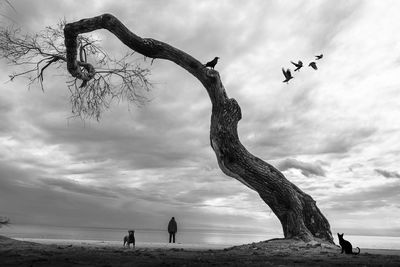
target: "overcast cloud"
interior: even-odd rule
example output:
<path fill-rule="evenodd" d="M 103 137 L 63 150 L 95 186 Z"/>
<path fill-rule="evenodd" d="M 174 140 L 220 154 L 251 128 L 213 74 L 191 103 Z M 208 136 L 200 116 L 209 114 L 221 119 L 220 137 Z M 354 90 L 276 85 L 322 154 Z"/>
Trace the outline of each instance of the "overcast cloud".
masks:
<path fill-rule="evenodd" d="M 381 175 L 387 178 L 400 178 L 400 174 L 396 172 L 393 172 L 380 169 L 375 169 L 375 173 L 376 172 Z"/>
<path fill-rule="evenodd" d="M 373 229 L 375 234 L 399 235 L 400 163 L 400 83 L 396 78 L 400 72 L 400 39 L 396 35 L 400 26 L 400 1 L 331 1 L 327 0 L 307 1 L 163 1 L 159 0 L 133 1 L 11 1 L 18 14 L 3 6 L 9 15 L 27 32 L 37 32 L 65 17 L 68 22 L 108 12 L 115 15 L 131 30 L 141 36 L 154 38 L 168 43 L 189 53 L 204 63 L 217 56 L 221 58 L 216 67 L 229 96 L 235 98 L 241 106 L 243 117 L 239 124 L 241 142 L 254 154 L 281 169 L 287 178 L 313 197 L 330 222 L 333 232 L 347 229 L 348 234 L 364 233 L 368 229 Z M 170 62 L 155 60 L 151 66 L 139 56 L 138 62 L 150 67 L 154 84 L 149 104 L 139 108 L 122 102 L 114 104 L 99 122 L 71 119 L 65 69 L 50 69 L 46 76 L 44 93 L 37 85 L 28 90 L 26 80 L 19 78 L 10 83 L 7 76 L 16 69 L 1 60 L 0 82 L 0 214 L 20 223 L 43 223 L 82 226 L 107 226 L 163 229 L 171 216 L 175 216 L 183 228 L 221 228 L 244 229 L 281 234 L 281 227 L 277 219 L 256 193 L 221 172 L 209 143 L 211 105 L 207 93 L 198 81 L 184 70 Z M 111 55 L 117 57 L 127 51 L 126 47 L 104 30 L 94 34 Z M 282 67 L 294 69 L 289 62 L 301 60 L 306 64 L 287 85 L 283 83 Z M 317 62 L 319 69 L 315 71 L 306 65 L 322 52 L 325 57 Z M 1 17 L 2 24 L 7 23 L 6 17 Z"/>
<path fill-rule="evenodd" d="M 293 159 L 285 159 L 277 164 L 278 169 L 281 171 L 285 171 L 289 169 L 296 169 L 300 170 L 303 175 L 309 177 L 313 175 L 320 176 L 325 176 L 325 171 L 320 165 L 318 162 L 314 163 L 309 163 L 303 162 Z"/>

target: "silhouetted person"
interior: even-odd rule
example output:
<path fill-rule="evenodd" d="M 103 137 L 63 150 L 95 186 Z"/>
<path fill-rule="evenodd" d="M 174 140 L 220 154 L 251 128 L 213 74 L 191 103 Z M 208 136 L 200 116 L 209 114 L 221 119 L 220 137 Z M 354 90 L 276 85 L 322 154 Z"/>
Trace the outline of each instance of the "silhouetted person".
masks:
<path fill-rule="evenodd" d="M 219 57 L 215 57 L 212 61 L 207 62 L 205 65 L 205 67 L 211 67 L 213 70 L 218 61 Z"/>
<path fill-rule="evenodd" d="M 175 242 L 175 235 L 177 231 L 177 224 L 174 217 L 173 216 L 169 222 L 168 226 L 169 238 L 169 243 L 171 243 L 171 238 L 174 244 Z"/>
<path fill-rule="evenodd" d="M 296 63 L 292 61 L 290 62 L 297 68 L 295 69 L 294 70 L 294 71 L 298 71 L 299 69 L 303 67 L 303 65 L 302 61 L 299 60 L 298 63 Z"/>
<path fill-rule="evenodd" d="M 288 83 L 289 80 L 293 78 L 291 74 L 290 69 L 287 69 L 286 72 L 284 68 L 282 68 L 282 71 L 285 77 L 285 79 L 286 80 L 282 81 Z"/>
<path fill-rule="evenodd" d="M 318 55 L 314 56 L 316 57 L 316 60 L 322 59 L 323 58 L 323 54 Z"/>
<path fill-rule="evenodd" d="M 315 70 L 317 70 L 318 69 L 316 63 L 315 62 L 311 62 L 310 64 L 309 62 L 309 66 L 310 66 Z"/>

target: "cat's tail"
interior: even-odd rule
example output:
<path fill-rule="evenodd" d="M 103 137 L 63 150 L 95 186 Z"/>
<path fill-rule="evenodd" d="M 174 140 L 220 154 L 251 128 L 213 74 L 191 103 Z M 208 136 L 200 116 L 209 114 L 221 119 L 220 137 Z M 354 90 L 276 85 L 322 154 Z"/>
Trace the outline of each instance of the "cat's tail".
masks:
<path fill-rule="evenodd" d="M 354 255 L 356 255 L 360 254 L 360 248 L 358 247 L 357 246 L 358 252 L 356 253 L 353 252 Z"/>

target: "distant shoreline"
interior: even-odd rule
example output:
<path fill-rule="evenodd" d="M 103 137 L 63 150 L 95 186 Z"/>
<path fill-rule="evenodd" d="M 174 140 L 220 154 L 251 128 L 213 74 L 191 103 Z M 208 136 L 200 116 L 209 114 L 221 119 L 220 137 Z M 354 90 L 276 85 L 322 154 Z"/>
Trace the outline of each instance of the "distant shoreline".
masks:
<path fill-rule="evenodd" d="M 123 236 L 127 234 L 126 230 L 118 228 L 88 227 L 81 228 L 77 227 L 53 226 L 47 226 L 31 224 L 13 224 L 6 227 L 1 228 L 0 234 L 6 236 L 23 240 L 28 240 L 25 238 L 38 239 L 71 240 L 88 240 L 114 242 L 117 246 L 122 242 Z M 178 233 L 177 242 L 187 245 L 190 244 L 195 244 L 195 248 L 199 246 L 217 248 L 222 248 L 255 242 L 259 242 L 276 238 L 284 237 L 280 233 L 259 233 L 259 235 L 242 232 L 229 233 L 225 231 L 221 232 L 211 230 L 207 232 L 204 230 L 200 231 L 194 230 L 182 229 Z M 400 237 L 392 236 L 358 236 L 347 233 L 346 238 L 356 247 L 374 249 L 379 249 L 400 250 Z M 164 230 L 146 230 L 137 228 L 135 232 L 136 240 L 137 244 L 142 244 L 146 247 L 149 243 L 162 244 L 168 243 L 168 233 Z M 337 238 L 334 234 L 335 241 L 337 244 Z"/>
<path fill-rule="evenodd" d="M 31 242 L 46 245 L 75 245 L 91 247 L 97 247 L 95 246 L 104 247 L 112 247 L 114 248 L 123 247 L 123 241 L 92 240 L 61 239 L 37 238 L 11 238 L 19 241 Z M 220 249 L 231 247 L 231 246 L 215 244 L 216 245 L 210 244 L 178 243 L 147 242 L 136 242 L 136 248 L 166 248 L 164 249 L 179 248 L 197 250 Z"/>

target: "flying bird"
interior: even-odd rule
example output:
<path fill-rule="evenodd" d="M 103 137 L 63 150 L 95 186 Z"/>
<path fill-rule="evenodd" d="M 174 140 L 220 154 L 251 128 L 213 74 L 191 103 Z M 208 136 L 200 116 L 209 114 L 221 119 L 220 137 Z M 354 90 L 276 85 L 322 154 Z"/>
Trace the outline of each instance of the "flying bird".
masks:
<path fill-rule="evenodd" d="M 316 60 L 322 59 L 323 58 L 323 54 L 318 55 L 314 56 L 316 57 Z"/>
<path fill-rule="evenodd" d="M 310 66 L 314 69 L 317 70 L 318 69 L 316 63 L 315 62 L 311 62 L 311 64 L 310 62 L 308 66 Z"/>
<path fill-rule="evenodd" d="M 292 61 L 290 62 L 297 68 L 295 69 L 294 70 L 294 71 L 298 71 L 299 69 L 303 67 L 303 65 L 302 61 L 299 60 L 298 63 L 296 63 Z"/>
<path fill-rule="evenodd" d="M 290 79 L 294 78 L 292 77 L 290 69 L 284 70 L 286 69 L 282 68 L 283 75 L 285 76 L 285 80 L 282 82 L 284 82 L 288 83 Z"/>
<path fill-rule="evenodd" d="M 205 67 L 211 67 L 213 70 L 218 61 L 219 57 L 215 57 L 212 61 L 207 62 L 205 65 Z"/>

